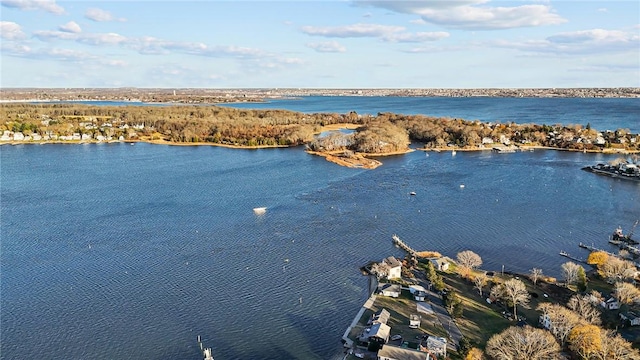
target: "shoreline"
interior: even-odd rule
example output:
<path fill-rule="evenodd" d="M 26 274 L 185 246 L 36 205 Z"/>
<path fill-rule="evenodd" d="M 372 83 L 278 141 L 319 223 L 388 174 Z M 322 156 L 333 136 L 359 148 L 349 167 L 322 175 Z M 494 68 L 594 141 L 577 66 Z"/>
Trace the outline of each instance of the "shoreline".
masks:
<path fill-rule="evenodd" d="M 258 145 L 254 146 L 200 142 L 172 142 L 164 140 L 158 140 L 138 139 L 136 140 L 113 140 L 109 141 L 81 140 L 50 140 L 36 141 L 32 140 L 24 141 L 4 141 L 0 142 L 0 146 L 7 145 L 36 145 L 57 144 L 76 145 L 99 144 L 130 143 L 147 143 L 155 145 L 182 146 L 213 146 L 246 150 L 281 148 L 292 148 L 304 145 Z M 459 148 L 445 147 L 423 148 L 411 148 L 405 151 L 381 153 L 355 153 L 355 155 L 373 160 L 372 158 L 402 155 L 415 151 L 434 152 L 463 152 L 494 151 L 494 148 Z M 514 151 L 552 150 L 556 151 L 579 152 L 598 154 L 614 154 L 627 155 L 640 154 L 640 150 L 618 149 L 611 148 L 607 149 L 597 150 L 568 149 L 536 145 L 514 147 Z M 306 152 L 313 155 L 324 156 L 334 156 L 344 151 L 336 151 L 328 153 L 307 150 Z"/>

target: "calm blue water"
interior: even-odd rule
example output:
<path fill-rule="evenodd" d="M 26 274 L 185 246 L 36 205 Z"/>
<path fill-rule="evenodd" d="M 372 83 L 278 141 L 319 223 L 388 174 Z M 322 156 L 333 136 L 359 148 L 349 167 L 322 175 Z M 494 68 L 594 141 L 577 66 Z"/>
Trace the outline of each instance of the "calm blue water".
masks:
<path fill-rule="evenodd" d="M 602 131 L 623 128 L 629 129 L 633 133 L 640 133 L 640 99 L 618 98 L 502 98 L 480 97 L 461 98 L 447 97 L 384 97 L 338 96 L 330 97 L 314 96 L 297 99 L 274 100 L 267 103 L 243 103 L 222 105 L 240 108 L 286 109 L 308 113 L 321 113 L 325 112 L 346 113 L 354 111 L 360 114 L 369 114 L 374 115 L 380 112 L 390 112 L 411 115 L 419 114 L 440 117 L 446 117 L 504 123 L 513 122 L 521 124 L 530 123 L 551 125 L 556 124 L 568 125 L 577 124 L 585 126 L 590 122 L 592 127 Z"/>
<path fill-rule="evenodd" d="M 640 215 L 640 185 L 583 172 L 580 167 L 615 158 L 609 155 L 543 151 L 509 154 L 483 152 L 450 154 L 417 152 L 383 159 L 384 166 L 372 171 L 344 168 L 305 153 L 302 148 L 241 150 L 212 147 L 176 147 L 145 144 L 102 144 L 94 145 L 25 145 L 0 147 L 1 241 L 0 245 L 1 359 L 199 359 L 196 335 L 213 348 L 216 359 L 328 359 L 341 352 L 340 337 L 367 296 L 367 282 L 357 269 L 366 262 L 403 254 L 390 243 L 394 233 L 417 249 L 434 249 L 451 256 L 466 248 L 481 254 L 486 269 L 521 271 L 540 266 L 546 274 L 556 275 L 565 259 L 557 255 L 560 250 L 586 257 L 576 243 L 585 242 L 607 247 L 607 237 L 618 224 L 628 229 Z M 621 127 L 635 124 L 637 114 L 627 115 Z M 265 215 L 255 216 L 252 207 L 269 207 Z M 595 128 L 599 119 L 586 118 Z"/>

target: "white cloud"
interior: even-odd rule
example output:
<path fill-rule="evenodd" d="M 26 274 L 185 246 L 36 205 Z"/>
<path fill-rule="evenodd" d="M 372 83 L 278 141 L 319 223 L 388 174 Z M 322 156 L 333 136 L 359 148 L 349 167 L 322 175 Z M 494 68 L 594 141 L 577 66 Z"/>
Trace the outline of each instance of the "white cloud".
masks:
<path fill-rule="evenodd" d="M 608 12 L 608 9 L 606 8 L 598 8 L 597 10 L 598 12 L 602 12 L 604 13 Z"/>
<path fill-rule="evenodd" d="M 5 46 L 3 44 L 2 51 L 8 55 L 18 57 L 36 59 L 70 61 L 77 61 L 94 60 L 98 58 L 96 56 L 86 52 L 76 50 L 60 48 L 48 48 L 34 49 L 25 45 Z"/>
<path fill-rule="evenodd" d="M 108 11 L 97 8 L 89 8 L 85 13 L 85 18 L 94 21 L 99 22 L 103 22 L 116 21 L 123 22 L 127 20 L 123 18 L 116 18 Z"/>
<path fill-rule="evenodd" d="M 81 43 L 86 44 L 97 46 L 104 45 L 115 45 L 125 43 L 127 40 L 127 38 L 123 36 L 116 33 L 94 33 L 90 34 L 85 34 L 80 36 L 77 41 Z"/>
<path fill-rule="evenodd" d="M 125 67 L 128 65 L 126 61 L 120 60 L 102 60 L 101 62 L 102 64 L 114 67 Z"/>
<path fill-rule="evenodd" d="M 64 32 L 75 33 L 79 33 L 82 31 L 80 26 L 75 22 L 73 21 L 69 21 L 69 22 L 65 24 L 58 27 L 59 30 Z"/>
<path fill-rule="evenodd" d="M 449 33 L 445 32 L 419 32 L 415 33 L 396 33 L 383 36 L 383 40 L 391 42 L 416 43 L 421 42 L 434 41 L 449 37 Z"/>
<path fill-rule="evenodd" d="M 34 36 L 42 41 L 46 41 L 58 39 L 61 40 L 75 40 L 79 38 L 79 34 L 62 31 L 41 30 L 32 32 Z"/>
<path fill-rule="evenodd" d="M 20 25 L 14 22 L 4 21 L 0 21 L 0 38 L 7 40 L 17 40 L 24 39 L 26 36 L 22 30 Z"/>
<path fill-rule="evenodd" d="M 329 53 L 342 53 L 346 52 L 346 47 L 342 46 L 342 45 L 335 41 L 328 41 L 330 42 L 308 43 L 307 42 L 306 46 L 313 49 L 318 52 Z"/>
<path fill-rule="evenodd" d="M 11 8 L 16 8 L 22 10 L 41 10 L 58 15 L 64 14 L 64 8 L 56 4 L 55 0 L 0 0 L 0 5 Z"/>
<path fill-rule="evenodd" d="M 473 30 L 485 30 L 504 29 L 559 24 L 567 21 L 553 12 L 551 6 L 538 4 L 509 7 L 495 7 L 487 6 L 488 0 L 471 0 L 449 1 L 434 0 L 418 1 L 358 0 L 355 4 L 384 8 L 395 12 L 418 15 L 426 22 L 450 28 Z"/>
<path fill-rule="evenodd" d="M 358 24 L 330 27 L 325 27 L 303 26 L 300 30 L 308 35 L 317 36 L 345 38 L 354 37 L 381 37 L 387 34 L 405 30 L 405 27 L 373 24 L 368 24 L 358 23 Z"/>
<path fill-rule="evenodd" d="M 421 18 L 419 19 L 410 20 L 409 22 L 413 24 L 420 25 L 425 25 L 428 23 Z"/>
<path fill-rule="evenodd" d="M 438 40 L 450 36 L 445 32 L 427 32 L 407 33 L 405 27 L 374 24 L 366 24 L 358 23 L 358 24 L 330 27 L 321 27 L 305 26 L 301 28 L 301 31 L 309 35 L 316 36 L 320 36 L 332 38 L 343 38 L 366 37 L 378 38 L 383 41 L 390 42 L 421 42 Z"/>
<path fill-rule="evenodd" d="M 558 55 L 579 54 L 607 54 L 615 52 L 636 52 L 640 46 L 640 35 L 632 32 L 627 32 L 616 30 L 592 29 L 578 31 L 561 33 L 547 38 L 543 40 L 530 40 L 521 42 L 503 41 L 496 41 L 491 44 L 497 47 L 511 48 L 527 52 L 540 53 L 549 53 Z"/>

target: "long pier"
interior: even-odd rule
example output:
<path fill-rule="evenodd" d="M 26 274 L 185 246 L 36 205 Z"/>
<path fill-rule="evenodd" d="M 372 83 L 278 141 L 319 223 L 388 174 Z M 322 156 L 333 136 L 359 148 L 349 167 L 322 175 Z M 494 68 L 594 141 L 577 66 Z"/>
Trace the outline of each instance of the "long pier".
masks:
<path fill-rule="evenodd" d="M 563 251 L 560 251 L 559 255 L 563 256 L 575 261 L 583 263 L 585 263 L 587 262 L 583 259 L 578 258 L 571 255 Z"/>
<path fill-rule="evenodd" d="M 393 243 L 405 251 L 412 256 L 416 257 L 417 253 L 417 252 L 403 241 L 396 235 L 392 235 L 392 239 Z"/>

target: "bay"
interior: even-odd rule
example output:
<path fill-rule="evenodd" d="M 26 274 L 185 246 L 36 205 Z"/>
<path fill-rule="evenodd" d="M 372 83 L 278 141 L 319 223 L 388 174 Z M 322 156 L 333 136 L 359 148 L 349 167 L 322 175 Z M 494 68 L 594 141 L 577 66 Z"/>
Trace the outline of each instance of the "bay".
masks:
<path fill-rule="evenodd" d="M 403 253 L 390 242 L 394 233 L 417 249 L 437 250 L 451 257 L 468 248 L 482 256 L 485 269 L 526 272 L 534 266 L 555 277 L 565 259 L 558 255 L 560 249 L 584 258 L 587 253 L 576 246 L 581 242 L 607 247 L 606 238 L 619 224 L 627 230 L 640 215 L 640 184 L 598 176 L 579 170 L 582 166 L 613 160 L 613 155 L 542 151 L 502 154 L 488 152 L 426 153 L 420 151 L 382 159 L 384 165 L 373 171 L 344 168 L 305 153 L 302 148 L 242 150 L 213 147 L 174 147 L 139 143 L 134 146 L 124 144 L 0 146 L 1 239 L 0 244 L 1 358 L 96 359 L 200 359 L 195 337 L 201 334 L 204 344 L 213 348 L 215 359 L 330 359 L 341 353 L 340 337 L 367 296 L 367 282 L 357 269 L 366 262 Z M 638 118 L 628 113 L 617 125 L 632 128 Z M 601 118 L 593 114 L 584 118 L 596 128 Z M 251 209 L 266 206 L 268 211 L 259 217 Z M 397 111 L 411 106 L 399 102 Z M 631 100 L 621 108 L 637 106 Z"/>

